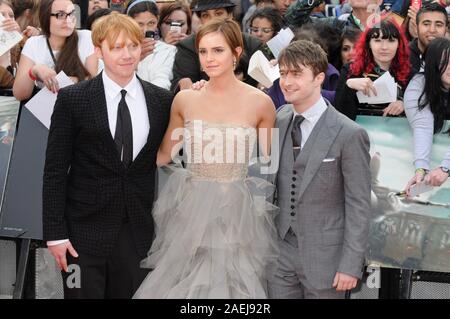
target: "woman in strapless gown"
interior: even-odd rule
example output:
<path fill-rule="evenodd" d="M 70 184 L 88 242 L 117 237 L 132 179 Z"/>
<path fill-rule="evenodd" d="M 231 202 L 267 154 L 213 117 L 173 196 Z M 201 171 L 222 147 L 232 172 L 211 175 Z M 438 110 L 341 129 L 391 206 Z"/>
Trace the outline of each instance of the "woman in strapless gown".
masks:
<path fill-rule="evenodd" d="M 244 100 L 248 94 L 256 103 L 270 101 L 264 106 L 249 106 L 249 114 L 255 114 L 262 126 L 273 126 L 275 114 L 273 105 L 267 96 L 236 80 L 232 72 L 229 78 L 228 69 L 233 70 L 231 61 L 227 69 L 216 78 L 211 70 L 209 83 L 201 91 L 182 91 L 175 97 L 168 129 L 160 150 L 168 149 L 168 139 L 175 129 L 182 128 L 186 168 L 177 163 L 165 166 L 171 173 L 156 202 L 152 213 L 156 227 L 156 235 L 148 256 L 141 265 L 152 270 L 135 293 L 134 298 L 266 298 L 266 283 L 276 264 L 277 256 L 277 234 L 273 219 L 278 209 L 265 199 L 274 192 L 274 186 L 261 178 L 247 176 L 251 154 L 258 139 L 258 126 L 242 122 L 223 122 L 199 119 L 195 116 L 210 114 L 206 105 L 199 114 L 196 100 L 200 104 L 214 89 L 215 83 L 222 78 L 231 88 L 236 87 Z M 228 45 L 233 48 L 222 35 L 222 42 L 213 37 L 222 34 L 218 31 L 228 29 L 242 37 L 239 27 L 232 19 L 204 25 L 197 35 L 200 39 L 200 60 L 203 66 L 202 50 Z M 220 102 L 213 106 L 215 111 L 220 112 Z M 230 59 L 234 56 L 229 48 Z M 161 164 L 159 153 L 158 160 Z"/>

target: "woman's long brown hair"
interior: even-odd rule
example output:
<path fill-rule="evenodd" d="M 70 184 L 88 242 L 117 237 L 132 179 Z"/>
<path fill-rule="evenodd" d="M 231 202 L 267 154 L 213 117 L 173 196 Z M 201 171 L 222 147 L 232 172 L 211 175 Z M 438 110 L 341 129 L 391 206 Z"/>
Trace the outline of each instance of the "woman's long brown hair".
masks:
<path fill-rule="evenodd" d="M 68 37 L 67 37 L 63 47 L 56 58 L 56 64 L 55 68 L 56 74 L 63 70 L 66 75 L 77 77 L 79 81 L 81 81 L 91 77 L 91 75 L 80 59 L 78 52 L 78 36 L 76 28 L 73 33 Z M 52 5 L 55 0 L 42 0 L 39 15 L 40 25 L 42 30 L 42 34 L 48 38 L 50 38 L 50 29 L 51 9 Z"/>

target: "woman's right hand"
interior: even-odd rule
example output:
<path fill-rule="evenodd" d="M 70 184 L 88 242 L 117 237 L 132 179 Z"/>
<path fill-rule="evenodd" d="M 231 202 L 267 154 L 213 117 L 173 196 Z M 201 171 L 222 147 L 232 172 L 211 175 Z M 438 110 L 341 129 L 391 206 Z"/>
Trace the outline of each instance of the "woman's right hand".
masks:
<path fill-rule="evenodd" d="M 140 61 L 144 60 L 148 55 L 152 54 L 155 48 L 156 44 L 156 40 L 152 38 L 145 38 L 142 40 L 141 47 L 141 54 Z"/>
<path fill-rule="evenodd" d="M 388 115 L 398 116 L 404 112 L 404 106 L 403 101 L 397 100 L 398 101 L 391 102 L 383 111 L 383 115 L 384 117 Z"/>
<path fill-rule="evenodd" d="M 32 26 L 27 26 L 22 33 L 22 34 L 28 38 L 32 37 L 33 36 L 37 36 L 41 34 L 40 30 Z"/>
<path fill-rule="evenodd" d="M 419 170 L 417 170 L 413 178 L 412 177 L 406 186 L 405 190 L 407 197 L 410 197 L 410 193 L 411 189 L 412 186 L 422 182 L 424 181 L 425 173 L 425 171 Z"/>
<path fill-rule="evenodd" d="M 59 86 L 58 81 L 56 78 L 56 71 L 51 68 L 47 66 L 42 64 L 34 65 L 32 71 L 34 75 L 36 75 L 39 80 L 43 82 L 46 87 L 53 93 L 57 93 L 59 89 Z"/>
<path fill-rule="evenodd" d="M 416 17 L 419 9 L 413 6 L 411 6 L 408 8 L 408 12 L 407 15 L 412 21 L 416 22 Z"/>
<path fill-rule="evenodd" d="M 17 22 L 13 19 L 9 18 L 5 18 L 2 23 L 1 26 L 1 27 L 4 31 L 11 32 L 15 31 L 19 32 L 21 31 L 20 27 Z"/>
<path fill-rule="evenodd" d="M 411 6 L 410 6 L 408 10 L 408 15 L 409 19 L 408 26 L 408 30 L 411 36 L 415 38 L 417 38 L 417 29 L 416 18 L 418 10 L 418 8 Z"/>
<path fill-rule="evenodd" d="M 175 45 L 179 42 L 185 39 L 188 35 L 182 33 L 168 32 L 165 37 L 164 40 L 164 42 L 168 44 Z"/>
<path fill-rule="evenodd" d="M 353 79 L 348 79 L 346 83 L 348 87 L 357 91 L 361 91 L 364 95 L 368 96 L 377 95 L 377 93 L 373 83 L 371 79 L 367 78 L 351 78 Z"/>

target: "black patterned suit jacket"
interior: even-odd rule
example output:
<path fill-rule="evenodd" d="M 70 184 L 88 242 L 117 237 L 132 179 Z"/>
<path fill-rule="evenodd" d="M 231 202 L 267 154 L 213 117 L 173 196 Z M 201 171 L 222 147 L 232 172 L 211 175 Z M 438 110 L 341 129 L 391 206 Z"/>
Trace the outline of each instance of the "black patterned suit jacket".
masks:
<path fill-rule="evenodd" d="M 141 80 L 147 105 L 150 127 L 147 142 L 128 169 L 124 168 L 109 128 L 105 95 L 101 74 L 94 78 L 60 90 L 53 112 L 47 147 L 43 183 L 43 228 L 44 240 L 58 240 L 68 238 L 76 250 L 95 256 L 106 256 L 110 254 L 118 237 L 124 219 L 127 215 L 133 231 L 133 237 L 139 254 L 145 256 L 151 245 L 154 230 L 151 213 L 154 197 L 157 152 L 167 127 L 173 95 L 168 91 Z"/>

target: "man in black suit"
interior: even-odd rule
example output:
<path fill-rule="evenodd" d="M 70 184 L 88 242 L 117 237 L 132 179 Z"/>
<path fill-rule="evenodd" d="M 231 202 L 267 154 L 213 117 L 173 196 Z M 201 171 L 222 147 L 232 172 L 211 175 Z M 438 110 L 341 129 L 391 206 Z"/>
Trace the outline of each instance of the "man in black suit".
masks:
<path fill-rule="evenodd" d="M 153 223 L 151 212 L 154 196 L 157 152 L 168 124 L 171 104 L 173 97 L 170 92 L 138 79 L 135 74 L 141 51 L 140 44 L 143 36 L 134 20 L 117 12 L 98 20 L 92 34 L 95 51 L 105 64 L 104 71 L 97 77 L 60 90 L 55 106 L 49 133 L 43 184 L 43 215 L 44 237 L 50 250 L 63 272 L 66 298 L 130 298 L 148 272 L 140 268 L 139 264 L 150 248 L 153 236 Z M 71 264 L 78 265 L 81 285 L 77 286 L 77 280 L 66 271 Z"/>

